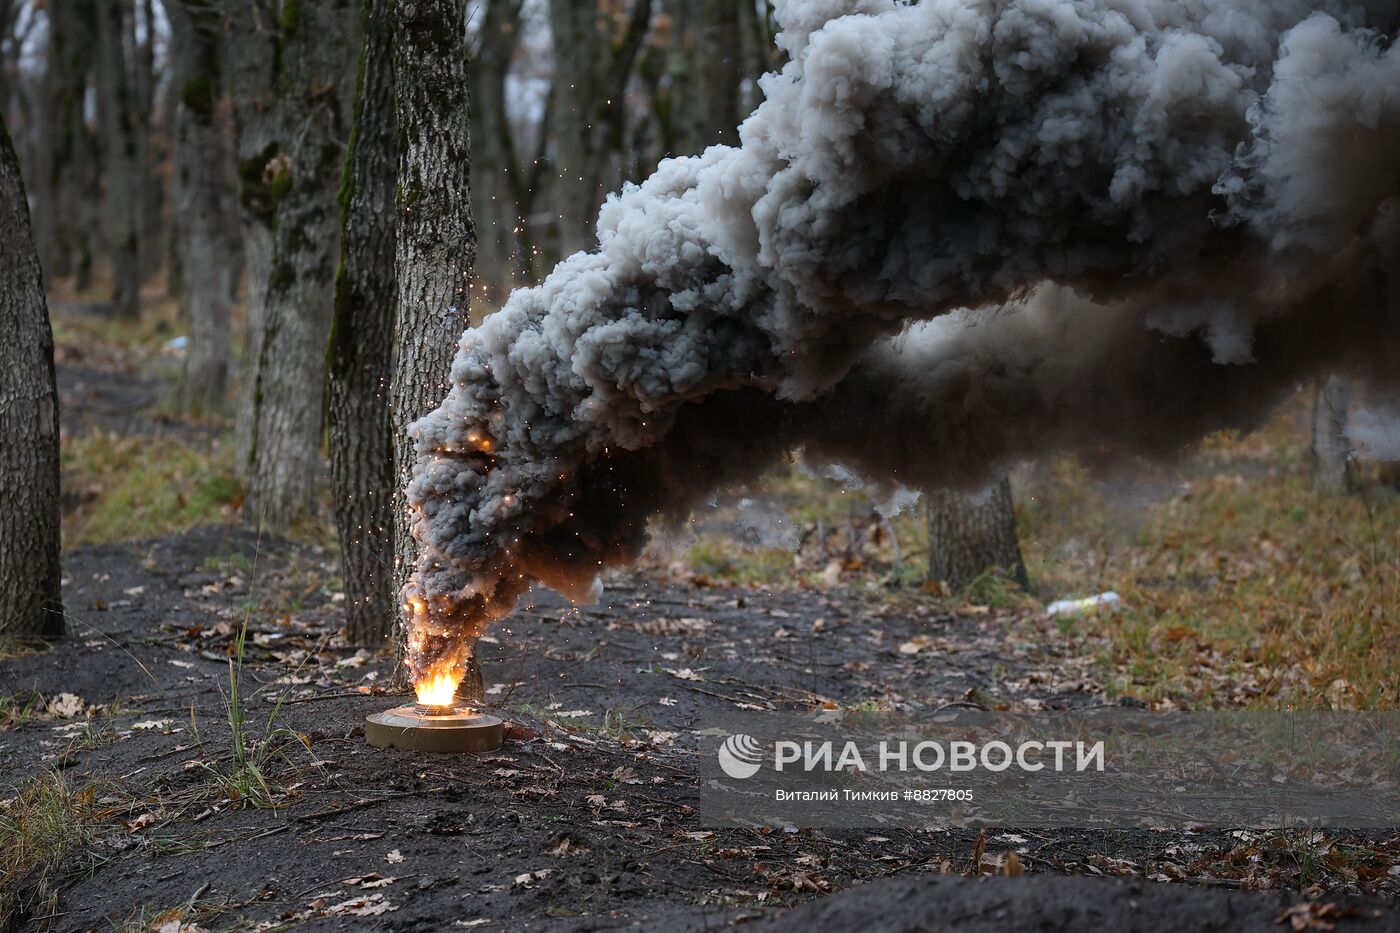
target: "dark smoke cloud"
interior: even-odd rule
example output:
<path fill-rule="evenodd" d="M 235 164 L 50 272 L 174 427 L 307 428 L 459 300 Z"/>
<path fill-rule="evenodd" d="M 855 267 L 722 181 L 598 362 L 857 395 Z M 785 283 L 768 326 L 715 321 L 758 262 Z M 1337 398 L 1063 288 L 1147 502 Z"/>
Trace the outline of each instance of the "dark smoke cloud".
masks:
<path fill-rule="evenodd" d="M 503 309 L 463 336 L 444 404 L 414 426 L 420 458 L 409 494 L 423 557 L 405 596 L 414 613 L 410 659 L 417 675 L 454 668 L 485 625 L 507 613 L 532 579 L 587 599 L 599 571 L 638 554 L 650 519 L 680 519 L 718 484 L 753 476 L 797 449 L 887 483 L 978 485 L 990 470 L 1022 458 L 1071 451 L 1094 461 L 1169 454 L 1212 429 L 1252 426 L 1299 380 L 1321 370 L 1352 370 L 1385 379 L 1396 371 L 1395 262 L 1400 256 L 1400 55 L 1392 47 L 1396 2 L 1204 0 L 785 0 L 777 5 L 790 65 L 761 82 L 767 99 L 740 129 L 741 146 L 664 162 L 650 178 L 610 199 L 599 214 L 599 249 L 564 260 L 540 287 L 515 292 Z"/>

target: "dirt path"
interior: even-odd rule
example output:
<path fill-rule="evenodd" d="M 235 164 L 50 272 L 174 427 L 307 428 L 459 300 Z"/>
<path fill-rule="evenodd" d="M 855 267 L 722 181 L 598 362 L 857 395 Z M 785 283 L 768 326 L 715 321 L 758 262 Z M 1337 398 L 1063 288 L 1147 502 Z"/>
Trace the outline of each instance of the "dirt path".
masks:
<path fill-rule="evenodd" d="M 0 752 L 9 763 L 0 796 L 10 796 L 23 781 L 57 767 L 73 787 L 94 783 L 104 815 L 90 855 L 77 857 L 60 901 L 57 930 L 100 929 L 186 905 L 179 915 L 207 927 L 282 922 L 312 929 L 440 929 L 447 923 L 491 929 L 699 927 L 742 916 L 776 916 L 782 908 L 884 876 L 973 870 L 973 851 L 984 848 L 982 871 L 1013 849 L 1030 871 L 1198 877 L 1231 886 L 1251 877 L 1246 863 L 1230 878 L 1228 854 L 1243 844 L 1231 835 L 1076 832 L 994 834 L 982 844 L 969 832 L 709 831 L 695 817 L 697 741 L 690 731 L 703 712 L 744 704 L 774 709 L 889 702 L 930 707 L 953 701 L 1058 707 L 1099 703 L 1085 665 L 1070 658 L 1056 629 L 1040 618 L 947 617 L 919 598 L 875 599 L 838 592 L 761 592 L 615 579 L 601 605 L 578 612 L 544 593 L 496 631 L 482 653 L 490 696 L 513 722 L 508 744 L 495 755 L 433 757 L 367 748 L 361 719 L 392 702 L 378 693 L 385 667 L 339 643 L 337 596 L 322 586 L 333 574 L 331 555 L 229 529 L 211 528 L 149 543 L 78 550 L 65 562 L 72 639 L 46 653 L 0 663 L 0 695 L 80 696 L 68 719 L 38 718 L 0 733 Z M 251 748 L 276 729 L 264 770 L 272 790 L 267 800 L 234 794 L 229 709 L 229 656 L 245 617 L 249 627 L 241 680 Z M 1184 904 L 1204 895 L 1174 885 Z"/>

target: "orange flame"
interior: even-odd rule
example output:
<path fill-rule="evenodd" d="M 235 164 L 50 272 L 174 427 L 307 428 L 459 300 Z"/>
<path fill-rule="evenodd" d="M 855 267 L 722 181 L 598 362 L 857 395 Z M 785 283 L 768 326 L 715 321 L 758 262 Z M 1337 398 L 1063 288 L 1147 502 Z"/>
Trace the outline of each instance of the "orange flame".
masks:
<path fill-rule="evenodd" d="M 461 678 L 450 671 L 438 671 L 414 684 L 418 703 L 433 706 L 453 706 L 456 688 Z"/>

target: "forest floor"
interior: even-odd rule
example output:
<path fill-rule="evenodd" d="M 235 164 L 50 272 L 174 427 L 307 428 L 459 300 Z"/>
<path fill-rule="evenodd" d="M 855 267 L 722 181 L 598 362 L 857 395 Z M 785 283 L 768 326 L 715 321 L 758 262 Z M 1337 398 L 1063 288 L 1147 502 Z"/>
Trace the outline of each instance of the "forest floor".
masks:
<path fill-rule="evenodd" d="M 156 323 L 126 347 L 76 307 L 56 312 L 65 425 L 65 601 L 70 638 L 49 647 L 0 646 L 0 840 L 5 846 L 0 916 L 58 930 L 337 929 L 703 929 L 742 921 L 761 929 L 1017 928 L 1228 929 L 1400 929 L 1400 837 L 1395 832 L 802 830 L 710 829 L 698 815 L 699 720 L 731 709 L 921 709 L 956 703 L 1011 710 L 1135 706 L 1392 705 L 1384 660 L 1395 634 L 1365 606 L 1393 599 L 1393 581 L 1372 564 L 1391 555 L 1394 505 L 1367 506 L 1370 540 L 1338 557 L 1361 571 L 1339 574 L 1331 602 L 1308 612 L 1369 619 L 1368 639 L 1310 669 L 1286 615 L 1261 637 L 1242 633 L 1239 617 L 1209 618 L 1177 606 L 1068 625 L 1046 618 L 1042 601 L 992 580 L 954 596 L 913 582 L 919 542 L 908 525 L 879 523 L 866 508 L 758 518 L 747 496 L 724 497 L 684 547 L 610 579 L 602 604 L 576 609 L 541 591 L 485 640 L 481 651 L 489 702 L 510 723 L 504 748 L 481 756 L 427 756 L 366 746 L 362 719 L 393 704 L 386 661 L 345 645 L 335 545 L 318 527 L 275 538 L 234 522 L 240 493 L 228 473 L 225 427 L 165 414 L 161 348 L 172 332 Z M 1128 587 L 1082 547 L 1071 558 L 1099 562 L 1090 587 L 1112 582 L 1130 597 L 1247 603 L 1252 580 L 1236 561 L 1225 584 L 1201 574 L 1183 530 L 1181 596 L 1121 551 Z M 1032 573 L 1051 580 L 1070 571 L 1043 534 L 1027 540 Z M 1355 527 L 1332 518 L 1332 548 Z M 797 477 L 778 492 L 789 495 L 812 481 Z"/>

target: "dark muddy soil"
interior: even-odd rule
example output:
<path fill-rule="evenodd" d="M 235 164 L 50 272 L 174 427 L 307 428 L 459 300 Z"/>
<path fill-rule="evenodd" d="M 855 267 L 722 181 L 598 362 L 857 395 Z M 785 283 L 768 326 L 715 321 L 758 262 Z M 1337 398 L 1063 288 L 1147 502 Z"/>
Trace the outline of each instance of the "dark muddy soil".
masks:
<path fill-rule="evenodd" d="M 819 900 L 752 927 L 753 931 L 856 930 L 915 931 L 954 929 L 971 933 L 1000 933 L 1007 930 L 1110 930 L 1122 933 L 1206 933 L 1210 931 L 1254 933 L 1292 929 L 1328 929 L 1330 924 L 1343 924 L 1347 929 L 1385 931 L 1400 929 L 1400 918 L 1393 909 L 1346 898 L 1324 904 L 1304 902 L 1287 895 L 1268 896 L 1219 891 L 1193 891 L 1186 895 L 1179 888 L 1128 881 L 1064 877 L 974 878 L 942 876 L 902 878 L 877 882 Z"/>
<path fill-rule="evenodd" d="M 1033 914 L 1037 929 L 1073 929 L 1134 916 L 1145 925 L 1169 905 L 1183 917 L 1251 917 L 1264 925 L 1280 910 L 1278 896 L 1149 883 L 1140 893 L 1104 878 L 1050 883 L 1023 877 L 980 886 L 924 877 L 943 872 L 994 872 L 1000 854 L 1014 850 L 1029 872 L 1154 875 L 1170 862 L 1181 876 L 1240 845 L 1231 835 L 1076 832 L 992 834 L 980 843 L 972 832 L 711 831 L 692 810 L 698 794 L 695 723 L 703 713 L 743 704 L 774 709 L 878 701 L 927 706 L 998 699 L 1024 706 L 1078 706 L 1099 702 L 1085 664 L 1068 657 L 1054 627 L 1039 619 L 950 618 L 916 597 L 800 591 L 765 593 L 618 577 L 599 606 L 576 611 L 544 592 L 495 632 L 482 651 L 489 698 L 512 723 L 506 747 L 487 755 L 433 756 L 368 749 L 362 738 L 362 717 L 397 701 L 381 694 L 388 667 L 343 645 L 333 555 L 232 529 L 208 528 L 158 541 L 79 550 L 67 556 L 67 603 L 72 637 L 44 653 L 0 662 L 0 694 L 83 699 L 0 734 L 7 769 L 0 796 L 47 769 L 59 769 L 73 785 L 94 784 L 106 814 L 92 854 L 76 856 L 59 903 L 56 930 L 104 929 L 189 904 L 182 916 L 207 928 L 260 924 L 355 929 L 701 928 L 748 918 L 792 927 L 919 929 L 959 917 L 1002 930 Z M 268 800 L 238 795 L 217 778 L 235 767 L 230 706 L 245 710 L 251 743 L 272 734 Z M 230 656 L 245 618 L 248 626 L 238 704 L 230 704 Z M 892 875 L 908 877 L 890 890 L 858 887 Z M 785 909 L 816 898 L 819 902 L 784 916 Z"/>

